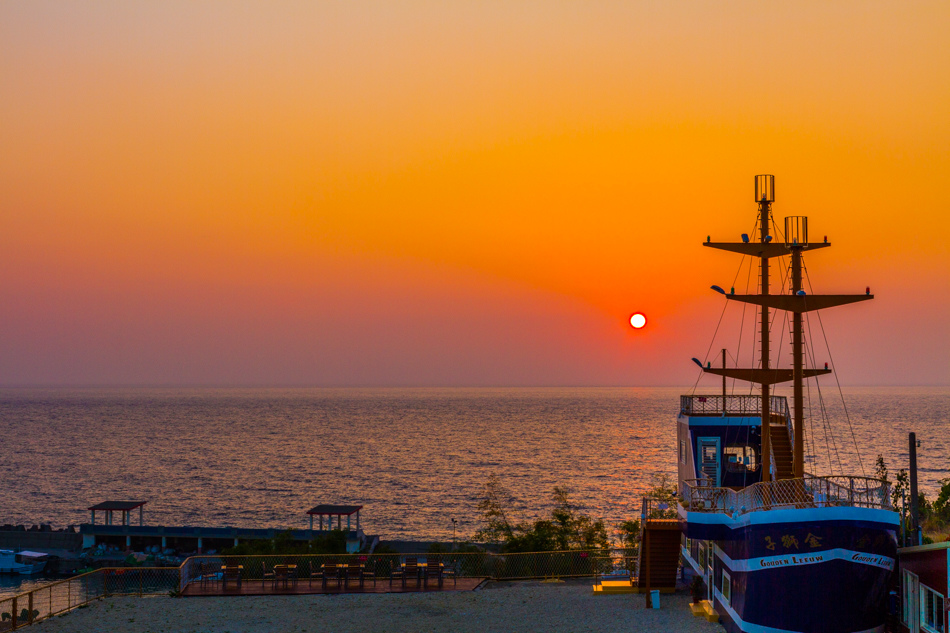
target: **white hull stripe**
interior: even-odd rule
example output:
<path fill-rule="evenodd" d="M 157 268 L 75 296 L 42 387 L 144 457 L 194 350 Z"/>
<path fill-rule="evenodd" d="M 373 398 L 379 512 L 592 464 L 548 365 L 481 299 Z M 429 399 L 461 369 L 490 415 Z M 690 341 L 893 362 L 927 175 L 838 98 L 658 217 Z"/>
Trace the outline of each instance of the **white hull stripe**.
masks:
<path fill-rule="evenodd" d="M 742 632 L 747 633 L 801 633 L 796 631 L 765 626 L 747 622 L 741 619 L 733 608 L 725 603 L 724 598 L 718 588 L 714 588 L 714 594 L 718 606 L 726 610 L 729 616 Z M 853 633 L 882 633 L 885 629 L 884 624 L 880 626 Z"/>
<path fill-rule="evenodd" d="M 746 559 L 735 560 L 730 557 L 717 545 L 714 550 L 716 554 L 731 571 L 748 572 L 825 563 L 834 560 L 843 560 L 854 563 L 868 565 L 891 571 L 895 568 L 895 560 L 890 557 L 851 550 L 843 548 L 838 548 L 813 552 L 807 552 Z"/>

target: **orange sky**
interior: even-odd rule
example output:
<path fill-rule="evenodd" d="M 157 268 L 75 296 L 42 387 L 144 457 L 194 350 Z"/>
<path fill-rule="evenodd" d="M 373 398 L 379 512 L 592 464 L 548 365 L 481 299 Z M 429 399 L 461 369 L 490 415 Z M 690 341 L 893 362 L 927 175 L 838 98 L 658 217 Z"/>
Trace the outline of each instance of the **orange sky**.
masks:
<path fill-rule="evenodd" d="M 0 374 L 0 384 L 582 385 L 691 384 L 696 377 L 689 356 L 704 356 L 723 305 L 708 285 L 730 285 L 739 258 L 701 248 L 707 234 L 728 241 L 753 227 L 753 174 L 776 174 L 775 216 L 808 215 L 813 236 L 829 235 L 835 246 L 807 259 L 817 292 L 860 292 L 870 284 L 878 299 L 823 314 L 841 381 L 854 384 L 950 384 L 950 263 L 947 176 L 950 171 L 950 3 L 862 2 L 309 3 L 73 3 L 5 2 L 0 5 Z M 633 309 L 650 316 L 649 328 L 634 334 L 624 322 Z"/>

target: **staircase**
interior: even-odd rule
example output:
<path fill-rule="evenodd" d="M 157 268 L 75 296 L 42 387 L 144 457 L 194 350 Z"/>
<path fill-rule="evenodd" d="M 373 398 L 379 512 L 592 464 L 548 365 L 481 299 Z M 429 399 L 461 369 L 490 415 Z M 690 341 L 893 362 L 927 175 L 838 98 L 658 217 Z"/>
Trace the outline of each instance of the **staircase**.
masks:
<path fill-rule="evenodd" d="M 648 590 L 659 590 L 663 593 L 674 593 L 681 552 L 681 533 L 678 519 L 661 519 L 647 518 L 641 532 L 640 555 L 638 574 L 635 582 L 638 592 L 644 592 Z"/>
<path fill-rule="evenodd" d="M 772 416 L 782 421 L 781 424 L 774 423 L 770 424 L 770 438 L 772 446 L 772 451 L 775 461 L 774 465 L 777 480 L 791 479 L 793 476 L 793 462 L 792 447 L 787 426 L 782 416 Z"/>
<path fill-rule="evenodd" d="M 640 546 L 637 558 L 637 575 L 633 577 L 603 577 L 599 583 L 594 586 L 594 594 L 643 593 L 650 591 L 659 591 L 663 593 L 673 593 L 676 589 L 676 575 L 679 570 L 681 534 L 679 520 L 669 506 L 669 502 L 661 503 L 658 499 L 643 497 L 643 509 L 640 515 Z"/>

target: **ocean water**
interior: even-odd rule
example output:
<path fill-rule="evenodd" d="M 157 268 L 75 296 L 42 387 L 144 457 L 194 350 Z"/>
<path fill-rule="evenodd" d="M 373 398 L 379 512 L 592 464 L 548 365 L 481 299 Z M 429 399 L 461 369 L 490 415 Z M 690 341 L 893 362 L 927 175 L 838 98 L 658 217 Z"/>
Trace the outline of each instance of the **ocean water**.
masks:
<path fill-rule="evenodd" d="M 457 389 L 0 389 L 0 523 L 52 523 L 55 528 L 89 521 L 86 507 L 107 499 L 147 499 L 145 518 L 149 524 L 305 528 L 308 508 L 321 503 L 363 504 L 363 530 L 390 539 L 452 539 L 454 519 L 458 520 L 458 538 L 468 537 L 479 527 L 477 503 L 487 478 L 495 473 L 518 499 L 517 512 L 528 518 L 547 512 L 553 487 L 565 487 L 577 505 L 613 524 L 636 516 L 640 494 L 657 474 L 676 475 L 675 418 L 683 388 Z M 807 443 L 810 472 L 862 473 L 873 473 L 875 456 L 882 453 L 892 471 L 908 465 L 907 431 L 918 432 L 921 489 L 932 498 L 950 469 L 950 388 L 850 388 L 844 394 L 851 425 L 849 429 L 837 392 L 823 394 L 835 440 L 828 438 L 825 424 L 813 419 L 805 430 L 818 441 Z M 813 392 L 812 411 L 820 409 Z"/>

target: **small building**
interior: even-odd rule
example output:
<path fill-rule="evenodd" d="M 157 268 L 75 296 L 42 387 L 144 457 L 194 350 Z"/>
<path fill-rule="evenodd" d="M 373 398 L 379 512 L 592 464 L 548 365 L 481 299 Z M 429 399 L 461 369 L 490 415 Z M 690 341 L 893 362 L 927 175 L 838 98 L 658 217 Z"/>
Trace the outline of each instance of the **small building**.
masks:
<path fill-rule="evenodd" d="M 902 548 L 898 550 L 900 578 L 901 604 L 900 618 L 902 631 L 910 633 L 948 633 L 948 610 L 950 603 L 950 541 L 939 543 Z"/>
<path fill-rule="evenodd" d="M 308 541 L 331 532 L 336 517 L 336 529 L 346 531 L 346 550 L 351 553 L 358 552 L 366 543 L 366 537 L 360 527 L 360 511 L 363 506 L 319 505 L 308 511 L 310 530 L 287 530 L 271 528 L 238 528 L 227 526 L 220 527 L 144 525 L 142 508 L 147 501 L 105 501 L 89 508 L 91 522 L 79 527 L 83 549 L 92 548 L 102 544 L 133 550 L 157 546 L 188 552 L 193 551 L 200 553 L 208 549 L 218 550 L 229 547 L 237 547 L 241 541 L 276 538 L 280 534 L 288 534 L 294 541 Z M 134 525 L 131 518 L 134 509 L 139 509 L 138 525 Z M 104 513 L 103 521 L 96 523 L 97 513 Z M 319 519 L 319 529 L 314 528 L 314 516 Z M 117 522 L 115 515 L 120 512 Z M 355 514 L 355 527 L 352 521 Z"/>
<path fill-rule="evenodd" d="M 87 508 L 91 513 L 91 524 L 96 525 L 96 511 L 104 513 L 104 525 L 114 525 L 114 512 L 120 512 L 120 525 L 131 525 L 131 512 L 137 508 L 139 511 L 139 526 L 143 525 L 143 507 L 147 501 L 106 501 Z"/>
<path fill-rule="evenodd" d="M 314 515 L 319 518 L 319 531 L 324 532 L 324 517 L 327 517 L 327 530 L 333 530 L 333 517 L 337 518 L 337 530 L 343 530 L 342 517 L 346 516 L 346 528 L 347 536 L 346 547 L 348 553 L 358 552 L 363 545 L 364 535 L 360 527 L 360 511 L 363 506 L 321 504 L 316 506 L 308 511 L 310 522 L 310 531 L 314 532 Z M 355 529 L 351 522 L 351 518 L 355 513 Z"/>

